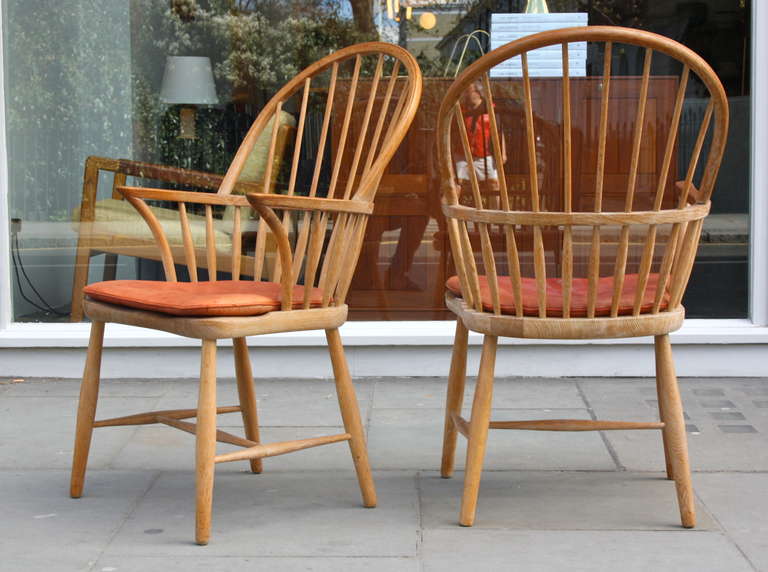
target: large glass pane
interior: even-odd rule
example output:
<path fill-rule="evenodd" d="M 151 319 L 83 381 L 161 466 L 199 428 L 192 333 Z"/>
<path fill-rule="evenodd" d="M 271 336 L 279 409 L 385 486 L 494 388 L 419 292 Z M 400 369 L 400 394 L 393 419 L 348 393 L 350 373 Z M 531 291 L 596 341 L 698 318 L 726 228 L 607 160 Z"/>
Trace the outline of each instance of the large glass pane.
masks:
<path fill-rule="evenodd" d="M 331 50 L 373 38 L 400 44 L 417 56 L 425 76 L 423 100 L 413 126 L 382 180 L 349 300 L 352 319 L 393 320 L 450 319 L 443 303 L 444 283 L 454 272 L 441 210 L 435 148 L 435 124 L 439 104 L 455 75 L 501 39 L 498 14 L 519 14 L 527 8 L 524 0 L 431 1 L 420 0 L 76 0 L 54 4 L 40 0 L 6 0 L 3 6 L 10 212 L 21 223 L 12 225 L 14 319 L 21 321 L 81 320 L 78 302 L 84 283 L 116 278 L 162 279 L 162 268 L 145 225 L 112 187 L 123 182 L 215 192 L 218 180 L 202 173 L 223 173 L 251 122 L 276 90 L 302 68 Z M 689 317 L 742 317 L 747 316 L 750 110 L 750 1 L 738 0 L 673 1 L 547 0 L 550 14 L 578 14 L 591 25 L 619 25 L 653 31 L 686 44 L 706 59 L 721 78 L 730 99 L 731 124 L 728 145 L 685 302 Z M 603 53 L 588 46 L 584 54 L 583 77 L 574 81 L 574 125 L 583 131 L 583 165 L 591 165 L 596 121 L 592 104 L 602 71 Z M 507 159 L 504 169 L 513 177 L 524 173 L 525 151 L 514 123 L 520 79 L 502 74 L 492 80 L 499 110 L 508 112 L 503 135 Z M 694 83 L 689 88 L 675 151 L 675 177 L 682 180 L 706 104 Z M 679 68 L 654 64 L 651 81 L 652 117 L 667 118 L 673 104 Z M 542 77 L 534 81 L 539 119 L 560 133 L 559 79 Z M 630 48 L 613 52 L 612 73 L 630 85 L 642 72 L 642 54 Z M 324 116 L 319 108 L 306 124 L 299 162 L 312 166 Z M 655 150 L 664 149 L 660 133 L 644 142 L 648 179 L 658 172 Z M 277 168 L 270 186 L 276 192 L 286 192 L 285 169 Z M 625 177 L 624 155 L 615 149 L 615 180 Z M 254 156 L 252 177 L 263 176 L 266 157 Z M 286 109 L 285 130 L 289 138 L 296 110 Z M 575 176 L 589 181 L 589 169 L 576 166 Z M 242 252 L 255 248 L 246 231 Z M 619 107 L 612 128 L 622 130 Z M 311 173 L 299 178 L 299 186 L 309 184 Z M 527 21 L 535 31 L 537 19 L 534 14 Z M 158 212 L 175 217 L 163 204 Z M 319 189 L 331 174 L 323 171 Z M 277 163 L 291 161 L 288 152 Z"/>

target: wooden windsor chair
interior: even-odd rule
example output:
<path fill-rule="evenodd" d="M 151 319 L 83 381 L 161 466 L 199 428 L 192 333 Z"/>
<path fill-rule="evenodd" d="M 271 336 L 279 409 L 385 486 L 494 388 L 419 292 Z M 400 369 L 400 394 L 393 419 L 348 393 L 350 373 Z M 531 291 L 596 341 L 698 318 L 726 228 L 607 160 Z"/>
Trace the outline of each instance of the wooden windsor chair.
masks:
<path fill-rule="evenodd" d="M 581 27 L 539 33 L 508 44 L 478 59 L 461 74 L 447 93 L 439 113 L 438 136 L 443 202 L 457 274 L 447 282 L 446 304 L 458 317 L 448 385 L 441 474 L 445 478 L 452 476 L 458 432 L 469 440 L 459 523 L 470 527 L 474 522 L 488 429 L 568 431 L 631 429 L 659 429 L 662 433 L 668 479 L 674 479 L 683 527 L 696 526 L 683 413 L 668 334 L 682 326 L 684 315 L 682 300 L 695 257 L 703 219 L 707 215 L 728 129 L 728 107 L 723 87 L 708 64 L 691 50 L 665 37 L 643 31 L 614 27 Z M 654 335 L 660 422 L 641 423 L 593 420 L 490 421 L 498 336 L 556 339 L 618 338 Z M 452 136 L 459 139 L 467 157 L 469 148 L 458 102 L 465 87 L 479 78 L 484 83 L 492 130 L 493 152 L 498 161 L 500 146 L 489 69 L 510 58 L 519 58 L 528 143 L 519 152 L 528 158 L 529 209 L 513 208 L 503 168 L 499 170 L 500 209 L 484 209 L 476 176 L 471 176 L 474 205 L 464 206 L 459 203 L 451 150 Z M 561 125 L 561 164 L 542 164 L 534 126 L 535 106 L 527 54 L 532 50 L 553 46 L 562 54 Z M 688 89 L 709 93 L 709 102 L 686 168 L 681 166 L 682 182 L 669 172 L 677 149 L 677 133 Z M 652 62 L 657 58 L 669 59 L 681 68 L 670 114 L 651 121 L 660 101 L 649 102 Z M 468 330 L 484 334 L 481 362 L 469 421 L 461 416 L 465 378 Z M 604 61 L 591 64 L 603 77 L 569 78 L 569 44 L 587 41 L 602 51 Z M 628 45 L 644 54 L 641 77 L 612 77 L 611 62 L 618 45 Z M 582 162 L 572 162 L 575 120 L 584 121 L 577 113 L 598 117 L 595 133 L 582 132 Z M 597 80 L 592 105 L 571 109 L 572 83 Z M 605 169 L 609 153 L 626 162 L 624 176 Z M 555 188 L 543 187 L 541 170 L 559 169 Z M 544 233 L 559 228 L 562 237 L 556 249 L 545 245 Z M 613 112 L 634 116 L 627 138 L 626 120 L 614 129 Z M 504 245 L 495 251 L 489 235 L 502 229 Z M 648 150 L 649 139 L 661 141 L 658 150 Z M 469 239 L 475 228 L 480 236 L 479 245 Z M 577 248 L 585 263 L 575 264 Z M 558 204 L 561 210 L 546 209 L 545 204 Z M 706 163 L 699 159 L 707 142 Z M 545 193 L 560 200 L 543 201 Z"/>
<path fill-rule="evenodd" d="M 111 280 L 86 286 L 83 309 L 93 322 L 78 407 L 70 496 L 78 498 L 82 493 L 93 427 L 161 423 L 196 435 L 196 543 L 209 542 L 215 463 L 249 460 L 252 472 L 261 473 L 263 458 L 342 441 L 349 443 L 365 506 L 374 507 L 377 501 L 356 399 L 338 329 L 348 317 L 345 301 L 381 175 L 413 120 L 421 93 L 421 75 L 415 59 L 402 48 L 389 44 L 374 42 L 344 48 L 305 69 L 282 88 L 264 108 L 245 137 L 216 194 L 118 186 L 118 191 L 134 206 L 149 225 L 161 255 L 166 281 Z M 245 336 L 312 329 L 325 329 L 345 433 L 269 444 L 260 442 L 254 386 Z M 104 326 L 107 321 L 155 329 L 203 340 L 198 405 L 193 409 L 149 412 L 95 421 Z M 295 109 L 298 117 L 287 195 L 251 193 L 246 196 L 231 194 L 251 150 L 272 117 L 287 109 Z M 239 405 L 220 407 L 216 403 L 216 339 L 233 338 Z M 191 282 L 177 282 L 174 253 L 164 228 L 147 201 L 176 202 L 186 263 Z M 261 216 L 254 252 L 254 280 L 241 280 L 241 218 L 252 206 Z M 209 281 L 197 281 L 197 252 L 190 229 L 188 206 L 202 207 L 206 222 L 205 252 Z M 215 243 L 214 214 L 219 207 L 232 210 L 230 252 L 221 252 Z M 277 243 L 276 280 L 260 281 L 267 233 L 273 233 Z M 246 438 L 217 430 L 216 414 L 242 412 Z M 317 149 L 308 188 L 301 187 L 298 175 L 304 138 Z M 319 140 L 312 140 L 306 116 L 318 107 L 323 117 Z M 338 111 L 344 118 L 333 152 L 328 152 L 331 118 Z M 271 146 L 267 169 L 271 167 L 279 123 L 272 120 Z M 217 440 L 244 448 L 216 455 Z M 341 98 L 336 87 L 347 71 L 352 75 Z M 356 96 L 356 85 L 365 82 L 369 86 L 364 96 Z M 217 270 L 231 271 L 231 280 L 217 280 Z M 362 114 L 363 120 L 352 130 L 350 118 Z M 340 165 L 350 157 L 350 166 L 340 178 Z M 196 416 L 197 424 L 182 420 Z"/>

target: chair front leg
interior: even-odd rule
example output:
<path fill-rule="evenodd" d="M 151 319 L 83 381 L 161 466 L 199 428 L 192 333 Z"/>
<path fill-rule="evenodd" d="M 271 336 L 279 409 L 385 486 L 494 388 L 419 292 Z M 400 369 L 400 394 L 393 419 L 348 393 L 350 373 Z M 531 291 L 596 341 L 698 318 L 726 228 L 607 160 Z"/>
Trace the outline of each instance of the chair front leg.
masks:
<path fill-rule="evenodd" d="M 98 397 L 104 328 L 104 322 L 93 322 L 91 325 L 90 336 L 83 378 L 81 385 L 76 425 L 72 470 L 71 475 L 70 492 L 71 498 L 78 498 L 82 496 L 86 469 L 94 423 Z"/>
<path fill-rule="evenodd" d="M 457 429 L 453 420 L 453 414 L 460 415 L 463 402 L 466 374 L 468 331 L 459 318 L 457 323 L 449 375 L 446 401 L 443 446 L 441 469 L 441 476 L 446 479 L 452 476 L 454 468 L 456 443 L 457 439 Z"/>
<path fill-rule="evenodd" d="M 666 441 L 673 476 L 675 483 L 682 526 L 686 528 L 694 528 L 696 520 L 693 491 L 691 481 L 686 432 L 682 405 L 674 365 L 670 340 L 668 335 L 655 336 L 656 374 L 660 400 L 664 417 Z"/>
<path fill-rule="evenodd" d="M 260 442 L 258 417 L 251 364 L 247 344 L 245 338 L 234 338 L 233 342 L 237 383 L 238 392 L 246 439 L 256 443 Z M 253 473 L 262 473 L 262 459 L 250 459 L 250 466 Z"/>
<path fill-rule="evenodd" d="M 359 408 L 338 329 L 325 330 L 333 368 L 338 399 L 345 430 L 351 437 L 349 444 L 361 491 L 364 506 L 372 508 L 377 505 L 377 497 L 369 463 L 365 437 L 360 417 Z"/>
<path fill-rule="evenodd" d="M 462 526 L 470 526 L 474 524 L 477 502 L 489 427 L 492 402 L 495 362 L 497 347 L 497 337 L 485 334 L 479 372 L 474 396 L 470 421 L 463 494 L 459 521 Z"/>
<path fill-rule="evenodd" d="M 204 545 L 208 543 L 210 535 L 215 463 L 214 459 L 216 450 L 216 340 L 204 339 L 202 343 L 201 368 L 197 416 L 196 441 L 196 540 L 197 544 Z"/>

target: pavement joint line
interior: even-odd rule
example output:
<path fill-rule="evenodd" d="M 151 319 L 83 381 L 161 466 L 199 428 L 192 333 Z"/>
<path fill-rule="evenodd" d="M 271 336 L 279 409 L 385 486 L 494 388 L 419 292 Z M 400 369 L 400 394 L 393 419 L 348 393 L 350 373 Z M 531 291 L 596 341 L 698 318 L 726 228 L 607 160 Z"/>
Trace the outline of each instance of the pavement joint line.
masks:
<path fill-rule="evenodd" d="M 722 535 L 741 555 L 744 559 L 755 572 L 760 572 L 759 568 L 754 564 L 747 554 L 738 543 L 730 534 L 727 528 L 723 524 L 714 512 L 709 509 L 701 496 L 694 490 L 694 495 L 700 504 L 705 508 L 712 519 L 720 529 Z"/>
<path fill-rule="evenodd" d="M 416 514 L 417 520 L 416 543 L 416 557 L 419 563 L 419 571 L 423 570 L 423 541 L 424 531 L 422 507 L 421 471 L 417 471 L 414 476 L 416 495 Z"/>
<path fill-rule="evenodd" d="M 617 452 L 608 439 L 604 431 L 598 431 L 602 441 L 614 463 L 615 463 L 617 471 L 627 471 L 627 469 L 621 462 Z M 581 397 L 592 420 L 597 420 L 595 413 L 579 381 L 575 381 L 575 385 L 579 394 Z"/>
<path fill-rule="evenodd" d="M 88 572 L 93 572 L 100 559 L 102 558 L 111 544 L 141 503 L 148 493 L 154 486 L 162 474 L 162 471 L 152 471 L 153 474 L 144 490 L 129 506 L 124 516 L 112 531 L 104 546 L 89 567 Z"/>

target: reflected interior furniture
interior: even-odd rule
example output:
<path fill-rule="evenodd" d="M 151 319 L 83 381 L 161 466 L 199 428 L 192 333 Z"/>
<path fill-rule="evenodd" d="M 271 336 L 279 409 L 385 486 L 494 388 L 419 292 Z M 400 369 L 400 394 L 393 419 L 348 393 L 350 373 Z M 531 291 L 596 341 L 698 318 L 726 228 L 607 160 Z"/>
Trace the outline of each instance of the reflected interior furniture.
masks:
<path fill-rule="evenodd" d="M 650 429 L 661 430 L 668 478 L 675 482 L 682 526 L 695 526 L 695 512 L 682 407 L 673 362 L 669 334 L 682 325 L 685 312 L 681 302 L 690 274 L 724 148 L 728 125 L 728 106 L 723 87 L 709 65 L 691 50 L 663 36 L 627 28 L 587 26 L 535 34 L 503 46 L 473 63 L 451 86 L 441 106 L 438 125 L 443 206 L 458 274 L 447 282 L 446 305 L 458 317 L 447 394 L 441 476 L 452 476 L 458 433 L 469 440 L 459 523 L 468 527 L 474 524 L 484 456 L 489 429 L 564 431 Z M 560 419 L 515 421 L 490 419 L 498 336 L 534 339 L 582 339 L 654 336 L 660 422 L 642 422 Z M 478 181 L 472 176 L 473 205 L 460 204 L 451 149 L 457 139 L 467 157 L 469 144 L 458 104 L 462 93 L 475 79 L 485 83 L 491 118 L 494 157 L 500 155 L 498 124 L 492 101 L 496 93 L 488 76 L 490 68 L 511 57 L 521 57 L 525 146 L 520 150 L 528 169 L 527 197 L 522 203 L 513 201 L 507 180 L 500 176 L 500 208 L 484 207 Z M 528 72 L 527 52 L 547 46 L 563 54 L 563 78 L 555 80 L 560 94 L 561 134 L 553 149 L 541 151 L 536 127 L 538 110 Z M 568 43 L 585 42 L 603 48 L 604 60 L 597 68 L 600 93 L 592 111 L 584 110 L 572 97 L 571 87 L 579 82 L 568 77 Z M 700 85 L 710 94 L 683 182 L 671 173 L 686 88 Z M 651 67 L 655 58 L 670 58 L 680 63 L 681 74 L 671 97 L 671 118 L 649 122 Z M 626 45 L 640 46 L 643 56 L 643 72 L 632 104 L 613 105 L 612 93 L 630 86 L 612 76 L 611 53 Z M 469 329 L 485 336 L 470 420 L 461 416 Z M 610 177 L 607 168 L 610 154 L 620 152 L 623 133 L 629 134 L 628 173 Z M 598 136 L 578 150 L 575 135 L 579 122 Z M 648 137 L 663 138 L 661 158 L 642 150 Z M 619 113 L 630 119 L 622 132 L 612 134 L 608 123 Z M 555 165 L 558 184 L 549 190 L 542 184 L 543 172 Z M 561 236 L 555 253 L 545 239 L 547 229 L 557 229 Z M 708 153 L 701 150 L 707 136 L 711 137 Z M 504 237 L 502 245 L 494 245 L 492 235 Z M 643 170 L 655 161 L 654 175 Z M 546 157 L 561 158 L 547 165 Z M 593 127 L 582 123 L 588 120 L 597 122 Z M 469 239 L 473 231 L 480 240 Z"/>
<path fill-rule="evenodd" d="M 162 183 L 217 192 L 224 176 L 194 170 L 124 159 L 89 156 L 85 162 L 81 205 L 72 213 L 78 235 L 71 301 L 70 320 L 75 323 L 83 320 L 82 300 L 84 288 L 88 281 L 91 257 L 101 254 L 106 254 L 102 280 L 110 280 L 116 278 L 118 255 L 160 261 L 160 257 L 147 225 L 131 205 L 126 202 L 116 188 L 127 183 L 128 176 L 156 184 Z M 292 115 L 282 111 L 271 161 L 269 182 L 264 184 L 271 139 L 271 125 L 264 130 L 247 161 L 234 192 L 275 192 L 275 186 L 283 161 L 284 152 L 295 131 L 295 120 Z M 176 261 L 183 263 L 182 239 L 175 224 L 179 214 L 172 209 L 160 206 L 152 206 L 155 215 L 165 223 Z M 190 226 L 198 257 L 198 267 L 207 268 L 204 252 L 205 218 L 201 215 L 189 213 Z M 221 245 L 232 239 L 226 231 L 232 210 L 225 207 L 217 215 L 217 227 L 217 241 Z M 98 199 L 101 174 L 111 176 L 111 197 Z M 253 258 L 243 254 L 242 266 L 245 275 L 253 271 Z"/>
<path fill-rule="evenodd" d="M 348 310 L 345 301 L 380 177 L 415 115 L 421 89 L 420 71 L 413 57 L 400 47 L 375 41 L 344 48 L 308 67 L 277 92 L 253 123 L 216 193 L 192 192 L 120 186 L 116 189 L 141 214 L 151 230 L 164 268 L 166 281 L 114 280 L 87 285 L 84 311 L 93 323 L 79 401 L 71 482 L 71 497 L 81 497 L 92 431 L 96 427 L 161 423 L 196 435 L 196 542 L 206 545 L 210 535 L 214 468 L 216 463 L 249 460 L 253 472 L 261 473 L 263 458 L 342 441 L 349 443 L 365 506 L 376 506 L 376 495 L 368 461 L 364 434 L 338 328 L 345 322 Z M 245 336 L 312 329 L 325 329 L 345 431 L 339 434 L 275 443 L 260 443 L 254 386 Z M 192 409 L 147 412 L 110 419 L 95 420 L 104 327 L 107 321 L 160 330 L 202 340 L 201 374 L 197 407 Z M 298 112 L 298 129 L 292 155 L 288 194 L 248 193 L 247 197 L 232 193 L 254 144 L 274 116 L 291 103 Z M 323 150 L 331 115 L 363 107 L 368 118 L 359 129 L 344 129 L 344 145 L 333 154 L 317 155 L 310 189 L 298 189 L 296 176 L 309 101 L 314 82 L 330 85 L 324 101 L 325 117 L 319 147 Z M 278 255 L 276 280 L 262 281 L 257 271 L 251 280 L 241 280 L 243 269 L 240 249 L 244 214 L 251 205 L 261 215 L 254 255 L 257 265 L 263 262 L 267 229 L 275 237 Z M 216 342 L 222 338 L 233 338 L 239 405 L 219 407 L 216 402 Z M 191 282 L 177 281 L 176 261 L 165 224 L 146 202 L 159 200 L 175 203 L 185 263 Z M 371 70 L 372 78 L 386 95 L 382 98 L 362 97 L 352 90 L 342 105 L 334 105 L 333 91 L 339 76 L 349 72 L 355 82 L 363 70 Z M 204 233 L 207 280 L 198 280 L 198 258 L 188 213 L 194 205 L 204 209 Z M 218 244 L 213 212 L 216 207 L 231 207 L 230 240 L 223 250 Z M 245 438 L 217 430 L 217 413 L 242 412 Z M 334 174 L 327 197 L 316 196 L 319 173 L 327 166 Z M 351 153 L 354 165 L 349 184 L 341 185 L 338 177 L 341 161 Z M 216 441 L 238 446 L 244 449 L 216 455 Z M 218 269 L 231 272 L 232 280 L 217 280 Z M 273 125 L 270 158 L 274 152 L 277 130 Z M 197 423 L 183 421 L 196 416 Z"/>

